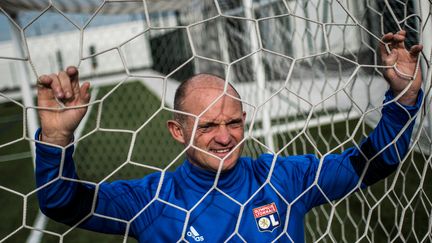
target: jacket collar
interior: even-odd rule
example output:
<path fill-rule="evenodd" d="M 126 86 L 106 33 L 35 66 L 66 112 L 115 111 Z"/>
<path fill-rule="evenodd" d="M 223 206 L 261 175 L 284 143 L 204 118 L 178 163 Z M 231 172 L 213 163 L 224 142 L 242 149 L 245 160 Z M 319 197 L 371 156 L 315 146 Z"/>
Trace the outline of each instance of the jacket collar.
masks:
<path fill-rule="evenodd" d="M 221 172 L 218 178 L 216 172 L 211 171 L 200 168 L 194 165 L 187 160 L 183 164 L 176 172 L 180 175 L 187 186 L 191 189 L 200 192 L 207 192 L 215 183 L 216 178 L 217 180 L 217 188 L 221 189 L 222 191 L 227 193 L 235 191 L 237 189 L 241 186 L 245 176 L 244 177 L 245 170 L 242 158 L 239 158 L 236 165 L 232 169 L 228 171 Z"/>

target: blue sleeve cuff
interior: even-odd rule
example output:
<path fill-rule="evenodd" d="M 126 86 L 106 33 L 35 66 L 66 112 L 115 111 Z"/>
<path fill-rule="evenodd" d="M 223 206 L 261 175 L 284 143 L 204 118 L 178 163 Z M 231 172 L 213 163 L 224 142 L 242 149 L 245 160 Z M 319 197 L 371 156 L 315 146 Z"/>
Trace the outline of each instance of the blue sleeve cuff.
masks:
<path fill-rule="evenodd" d="M 403 105 L 403 104 L 396 102 L 392 102 L 388 104 L 387 104 L 383 107 L 382 112 L 384 116 L 391 120 L 392 123 L 397 123 L 403 125 L 405 125 L 408 121 L 411 118 L 417 113 L 420 108 L 422 104 L 423 96 L 424 95 L 423 90 L 420 90 L 418 94 L 416 104 L 412 106 Z M 394 99 L 395 99 L 393 92 L 389 89 L 386 93 L 384 103 L 386 103 Z"/>

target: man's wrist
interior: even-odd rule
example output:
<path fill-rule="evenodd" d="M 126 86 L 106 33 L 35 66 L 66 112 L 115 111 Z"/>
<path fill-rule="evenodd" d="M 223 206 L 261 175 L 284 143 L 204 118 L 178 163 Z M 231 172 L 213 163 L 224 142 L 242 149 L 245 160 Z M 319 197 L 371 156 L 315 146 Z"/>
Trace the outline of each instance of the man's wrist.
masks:
<path fill-rule="evenodd" d="M 400 104 L 402 104 L 406 106 L 412 106 L 416 105 L 418 97 L 418 95 L 419 91 L 407 91 L 404 95 L 397 100 Z M 393 92 L 393 94 L 395 97 L 399 95 L 401 93 L 395 92 Z"/>
<path fill-rule="evenodd" d="M 39 141 L 40 141 L 44 142 L 61 146 L 66 146 L 72 142 L 73 140 L 73 136 L 60 136 L 46 135 L 43 131 L 39 133 Z"/>
<path fill-rule="evenodd" d="M 389 102 L 395 99 L 395 95 L 393 90 L 390 89 L 386 92 L 384 101 L 385 105 L 382 110 L 383 118 L 388 120 L 392 124 L 398 124 L 404 126 L 409 119 L 416 115 L 422 104 L 424 92 L 420 89 L 417 96 L 414 105 L 406 105 L 398 101 L 396 102 Z"/>

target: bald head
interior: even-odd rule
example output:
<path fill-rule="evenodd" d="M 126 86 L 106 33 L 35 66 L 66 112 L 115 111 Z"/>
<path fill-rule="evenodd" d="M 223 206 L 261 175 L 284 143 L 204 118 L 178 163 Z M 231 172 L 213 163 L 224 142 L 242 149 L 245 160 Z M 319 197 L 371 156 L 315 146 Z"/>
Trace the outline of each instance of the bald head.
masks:
<path fill-rule="evenodd" d="M 187 148 L 186 155 L 191 164 L 206 170 L 217 171 L 220 166 L 221 159 L 223 159 L 223 166 L 222 170 L 229 170 L 235 166 L 242 152 L 243 147 L 244 129 L 246 114 L 242 108 L 242 103 L 239 99 L 240 97 L 236 90 L 230 85 L 224 90 L 226 83 L 223 78 L 214 75 L 206 74 L 198 74 L 187 80 L 180 85 L 175 94 L 174 107 L 177 111 L 181 111 L 198 117 L 187 116 L 174 111 L 174 119 L 167 121 L 167 127 L 173 138 Z"/>
<path fill-rule="evenodd" d="M 180 84 L 176 91 L 174 101 L 174 109 L 181 111 L 187 111 L 186 103 L 186 98 L 194 100 L 198 98 L 196 96 L 204 94 L 208 92 L 216 90 L 222 93 L 224 89 L 225 84 L 225 80 L 218 76 L 210 74 L 205 74 L 203 73 L 195 75 L 189 79 Z M 227 93 L 235 97 L 241 99 L 239 94 L 232 85 L 228 83 L 228 88 Z M 176 112 L 176 118 L 182 118 L 182 116 L 179 116 Z"/>

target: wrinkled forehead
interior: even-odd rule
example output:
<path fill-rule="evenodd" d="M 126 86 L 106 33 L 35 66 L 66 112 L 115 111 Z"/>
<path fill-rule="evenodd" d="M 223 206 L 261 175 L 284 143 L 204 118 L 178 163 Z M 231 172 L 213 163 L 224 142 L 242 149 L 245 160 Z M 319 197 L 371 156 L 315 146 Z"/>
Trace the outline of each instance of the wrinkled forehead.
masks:
<path fill-rule="evenodd" d="M 203 113 L 201 117 L 204 119 L 216 119 L 221 116 L 226 117 L 237 116 L 242 114 L 242 107 L 241 102 L 238 100 L 236 92 L 231 88 L 229 86 L 227 92 L 224 92 L 224 88 L 220 86 L 212 85 L 208 86 L 200 85 L 196 85 L 188 88 L 187 96 L 182 104 L 184 111 L 195 115 L 199 115 Z"/>

